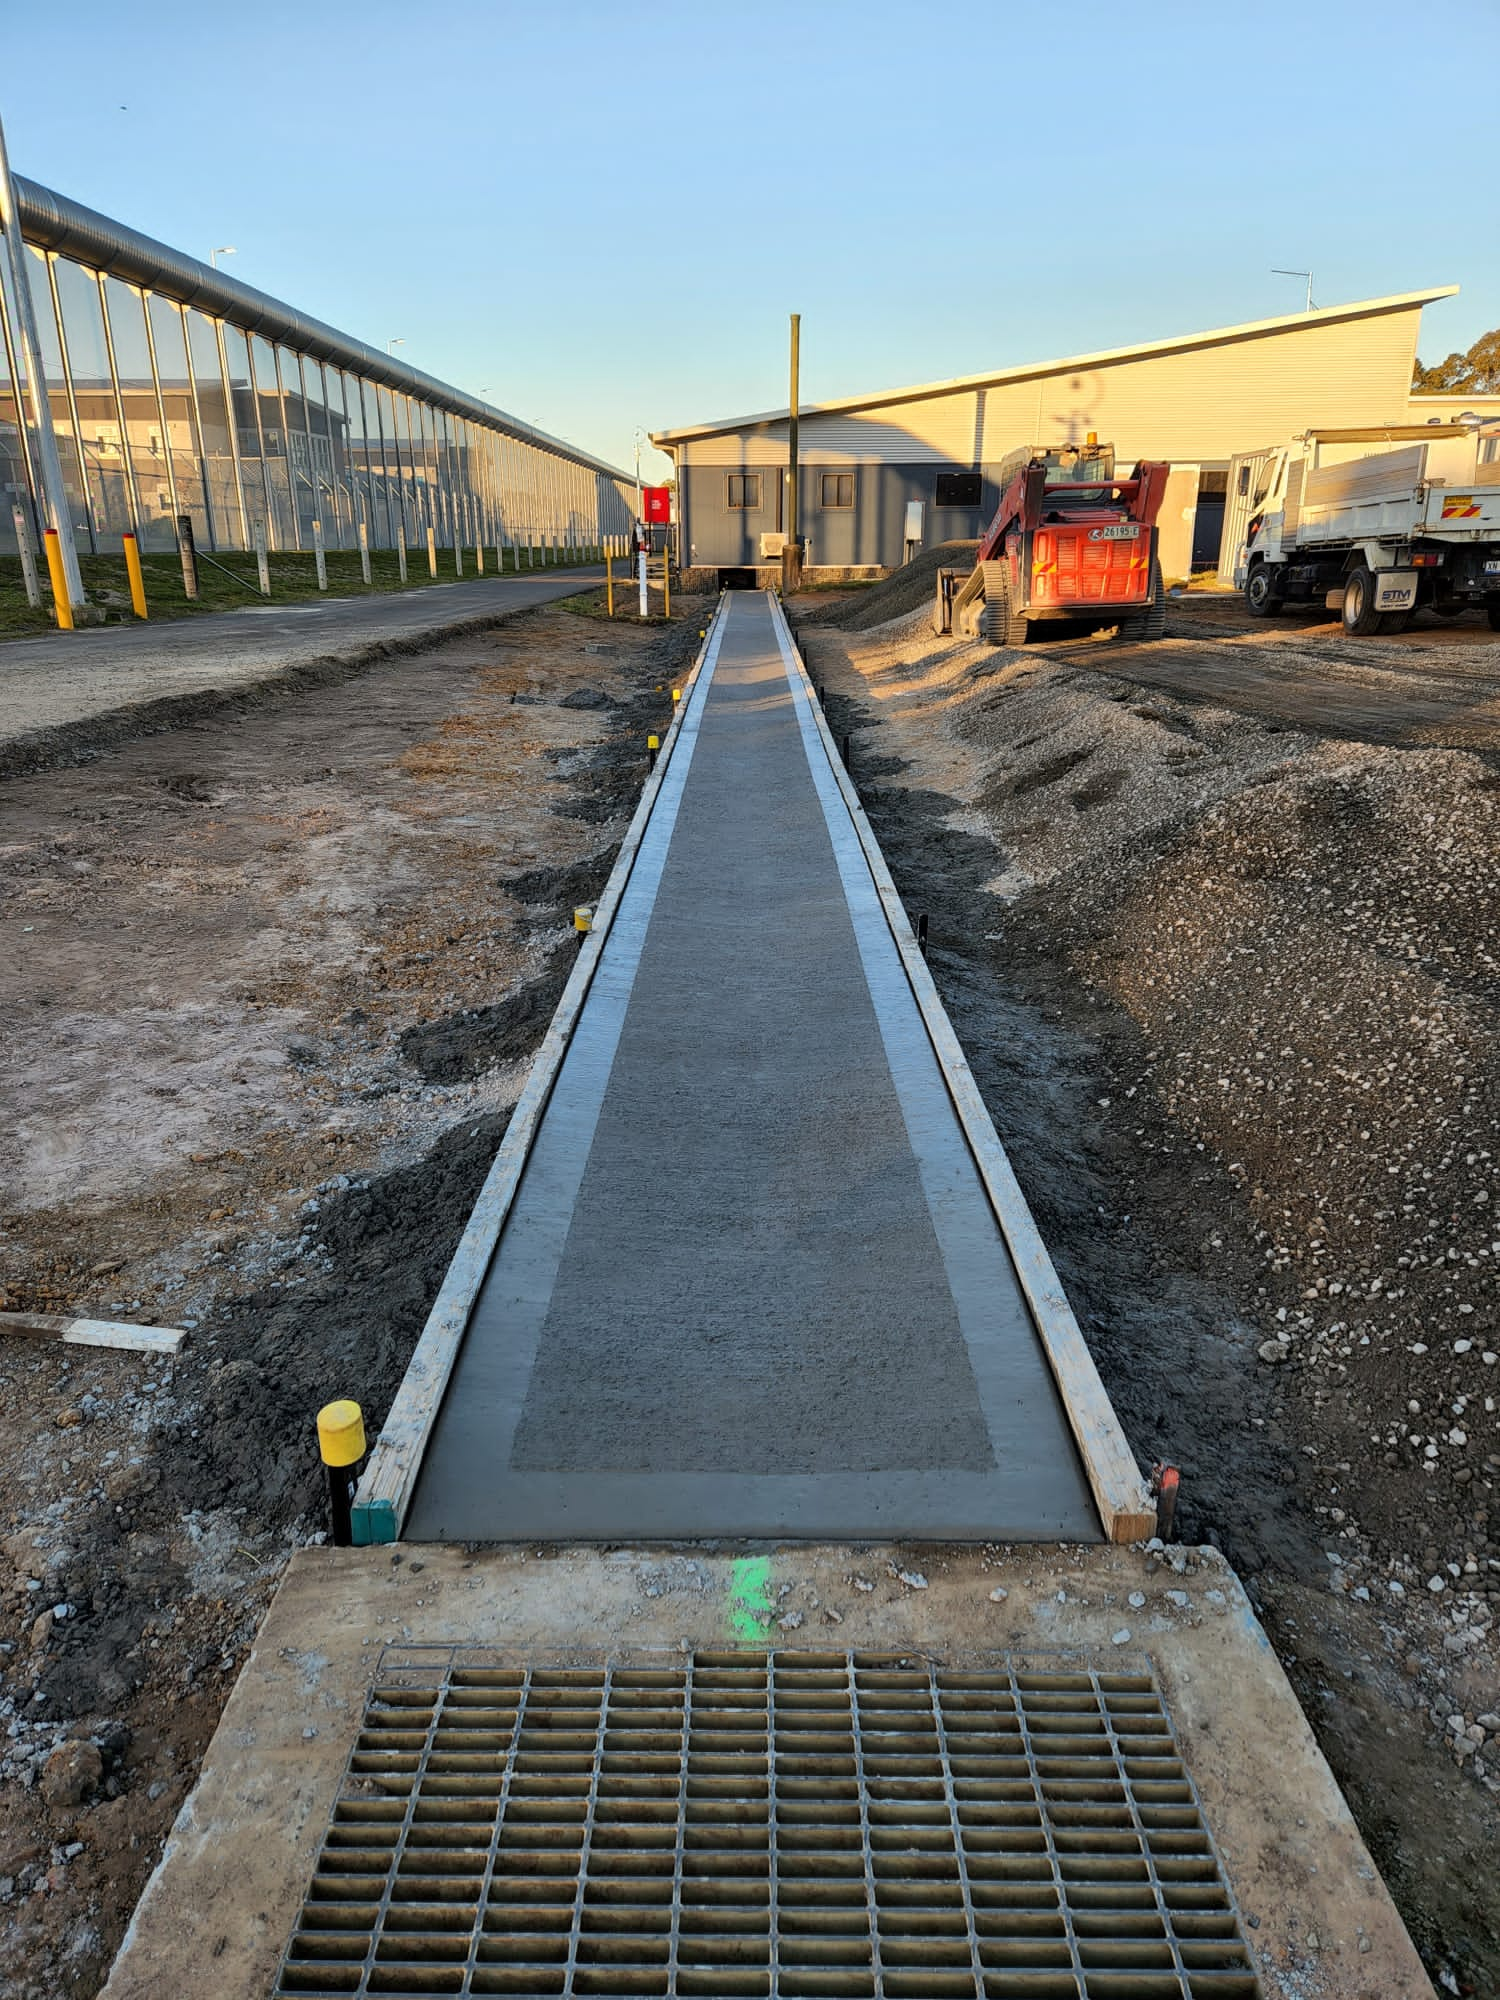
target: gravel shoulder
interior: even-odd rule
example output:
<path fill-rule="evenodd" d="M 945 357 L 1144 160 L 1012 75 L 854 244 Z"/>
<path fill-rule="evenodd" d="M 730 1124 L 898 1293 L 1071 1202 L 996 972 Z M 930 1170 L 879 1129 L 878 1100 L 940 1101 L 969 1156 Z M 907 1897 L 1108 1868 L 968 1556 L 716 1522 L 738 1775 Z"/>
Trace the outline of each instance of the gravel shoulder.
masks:
<path fill-rule="evenodd" d="M 1236 706 L 1192 676 L 1220 656 L 1182 620 L 1164 648 L 1070 641 L 1013 652 L 932 639 L 924 610 L 859 633 L 806 629 L 807 655 L 908 909 L 929 912 L 933 971 L 1139 1457 L 1182 1466 L 1181 1536 L 1222 1546 L 1247 1585 L 1440 1991 L 1500 1992 L 1500 1655 L 1500 1572 L 1496 1176 L 1500 1145 L 1500 770 L 1487 748 L 1433 748 L 1422 703 L 1443 699 L 1416 643 L 1393 666 L 1381 642 L 1336 642 L 1332 669 L 1298 668 L 1331 720 L 1280 677 L 1287 639 L 1231 638 Z M 1474 627 L 1437 634 L 1443 667 L 1487 677 L 1500 652 Z"/>
<path fill-rule="evenodd" d="M 601 888 L 646 775 L 645 736 L 670 716 L 670 680 L 696 649 L 700 606 L 666 630 L 546 608 L 324 685 L 294 684 L 67 769 L 12 778 L 0 791 L 1 1105 L 10 1142 L 0 1174 L 0 1299 L 9 1307 L 187 1326 L 192 1337 L 175 1361 L 6 1339 L 0 1358 L 0 1991 L 19 2000 L 96 1992 L 291 1550 L 322 1530 L 313 1415 L 330 1396 L 356 1395 L 377 1428 L 499 1140 L 572 952 L 571 908 Z"/>

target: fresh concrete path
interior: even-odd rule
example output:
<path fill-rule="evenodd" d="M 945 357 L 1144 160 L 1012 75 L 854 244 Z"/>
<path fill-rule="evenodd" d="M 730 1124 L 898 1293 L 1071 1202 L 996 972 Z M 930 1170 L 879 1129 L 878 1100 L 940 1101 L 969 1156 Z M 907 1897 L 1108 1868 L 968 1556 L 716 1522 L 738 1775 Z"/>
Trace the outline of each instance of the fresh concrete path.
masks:
<path fill-rule="evenodd" d="M 575 568 L 427 586 L 389 595 L 258 606 L 196 618 L 52 634 L 0 644 L 0 774 L 55 763 L 176 721 L 202 701 L 225 698 L 295 674 L 355 665 L 390 652 L 411 652 L 462 629 L 487 625 L 534 606 L 574 594 L 603 575 L 599 568 Z"/>
<path fill-rule="evenodd" d="M 985 1539 L 1097 1539 L 1100 1527 L 1062 1406 L 811 713 L 805 687 L 782 654 L 766 597 L 732 598 L 694 687 L 685 723 L 427 1448 L 405 1538 L 446 1541 L 557 1537 L 896 1534 Z"/>

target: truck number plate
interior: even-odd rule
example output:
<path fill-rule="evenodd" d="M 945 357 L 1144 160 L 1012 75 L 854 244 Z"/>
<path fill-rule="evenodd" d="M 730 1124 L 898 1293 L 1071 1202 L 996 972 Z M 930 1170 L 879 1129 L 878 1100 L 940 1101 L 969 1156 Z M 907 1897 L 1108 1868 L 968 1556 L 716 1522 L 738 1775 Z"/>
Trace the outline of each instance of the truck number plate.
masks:
<path fill-rule="evenodd" d="M 1123 541 L 1137 539 L 1141 530 L 1137 524 L 1120 524 L 1096 528 L 1089 531 L 1089 540 L 1094 541 Z"/>
<path fill-rule="evenodd" d="M 1500 561 L 1486 561 L 1484 564 L 1484 573 L 1489 574 L 1500 574 Z"/>

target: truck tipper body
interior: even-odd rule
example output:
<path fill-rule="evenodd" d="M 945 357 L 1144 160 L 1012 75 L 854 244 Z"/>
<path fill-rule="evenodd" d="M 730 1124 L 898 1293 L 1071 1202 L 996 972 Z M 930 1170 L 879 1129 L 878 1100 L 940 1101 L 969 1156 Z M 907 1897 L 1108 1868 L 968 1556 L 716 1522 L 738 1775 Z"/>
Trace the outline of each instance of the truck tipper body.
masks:
<path fill-rule="evenodd" d="M 1117 626 L 1123 638 L 1159 638 L 1164 625 L 1165 598 L 1157 552 L 1157 519 L 1170 469 L 1165 463 L 1140 462 L 1124 477 L 1115 476 L 1113 448 L 1090 436 L 1086 444 L 1020 448 L 1001 463 L 999 505 L 981 540 L 972 571 L 939 571 L 933 630 L 983 638 L 994 645 L 1020 646 L 1038 623 L 1065 620 Z"/>
<path fill-rule="evenodd" d="M 1310 431 L 1281 446 L 1237 462 L 1230 475 L 1255 480 L 1245 535 L 1234 574 L 1253 616 L 1269 616 L 1286 605 L 1316 603 L 1338 610 L 1349 633 L 1400 631 L 1422 606 L 1446 616 L 1484 609 L 1493 628 L 1500 629 L 1500 424 L 1447 424 Z"/>

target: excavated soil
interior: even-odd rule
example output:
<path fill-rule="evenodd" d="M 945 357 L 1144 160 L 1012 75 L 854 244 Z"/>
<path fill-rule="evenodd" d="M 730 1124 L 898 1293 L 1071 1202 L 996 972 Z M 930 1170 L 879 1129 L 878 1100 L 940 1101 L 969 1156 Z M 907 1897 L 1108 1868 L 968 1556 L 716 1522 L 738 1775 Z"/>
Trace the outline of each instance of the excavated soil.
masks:
<path fill-rule="evenodd" d="M 1500 729 L 1451 691 L 1500 679 L 1500 646 L 1483 627 L 1415 628 L 1400 651 L 1319 632 L 1249 631 L 1220 600 L 1228 647 L 1196 605 L 1174 612 L 1164 647 L 1072 642 L 1011 652 L 932 638 L 925 609 L 860 634 L 806 629 L 807 657 L 909 911 L 929 913 L 933 971 L 1139 1458 L 1181 1466 L 1180 1536 L 1221 1545 L 1243 1576 L 1406 1920 L 1443 1992 L 1500 1994 L 1500 1655 L 1500 1456 L 1497 1279 L 1500 1275 Z M 1233 688 L 1235 709 L 1190 696 L 1195 671 Z M 1289 689 L 1283 665 L 1293 642 L 1303 657 Z"/>
<path fill-rule="evenodd" d="M 192 1336 L 175 1361 L 0 1338 L 0 1993 L 23 2000 L 96 1993 L 291 1548 L 322 1530 L 314 1415 L 330 1396 L 357 1396 L 372 1434 L 381 1421 L 490 1162 L 575 948 L 571 909 L 599 892 L 646 774 L 645 736 L 670 718 L 670 683 L 694 651 L 707 607 L 690 602 L 668 630 L 548 608 L 353 676 L 247 701 L 61 771 L 14 778 L 0 790 L 0 919 L 9 948 L 0 969 L 0 1102 L 9 1139 L 0 1194 L 0 1300 L 5 1307 L 187 1326 Z"/>

